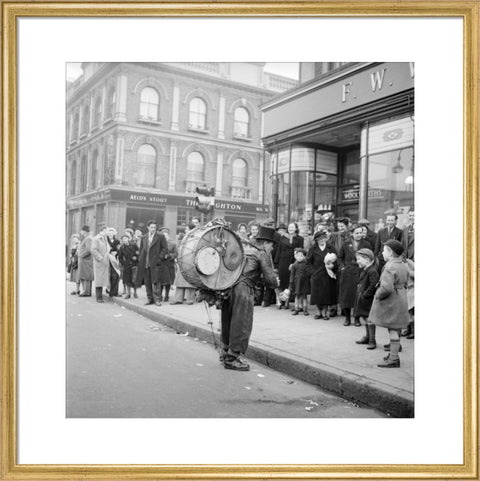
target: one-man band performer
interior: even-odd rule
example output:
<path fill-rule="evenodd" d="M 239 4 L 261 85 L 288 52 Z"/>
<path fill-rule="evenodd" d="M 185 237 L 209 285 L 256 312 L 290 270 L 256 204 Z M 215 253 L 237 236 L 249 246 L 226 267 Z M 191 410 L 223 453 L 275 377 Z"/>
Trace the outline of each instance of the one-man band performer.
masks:
<path fill-rule="evenodd" d="M 223 352 L 220 358 L 227 370 L 249 371 L 249 364 L 239 357 L 246 352 L 252 330 L 254 305 L 254 288 L 259 283 L 262 275 L 265 286 L 269 288 L 278 288 L 278 279 L 274 271 L 271 254 L 274 244 L 275 229 L 268 227 L 260 226 L 255 245 L 248 243 L 244 244 L 245 265 L 237 282 L 231 289 L 230 297 L 223 301 L 221 313 L 221 335 L 223 346 Z"/>

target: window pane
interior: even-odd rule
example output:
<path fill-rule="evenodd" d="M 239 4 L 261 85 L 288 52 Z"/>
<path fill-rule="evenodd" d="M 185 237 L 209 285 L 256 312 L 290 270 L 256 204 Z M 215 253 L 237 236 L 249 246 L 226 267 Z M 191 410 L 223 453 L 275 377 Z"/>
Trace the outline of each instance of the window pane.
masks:
<path fill-rule="evenodd" d="M 359 149 L 353 151 L 347 152 L 345 158 L 343 168 L 342 184 L 347 184 L 358 183 L 360 180 L 360 153 Z"/>
<path fill-rule="evenodd" d="M 144 144 L 139 148 L 137 156 L 138 169 L 137 178 L 137 185 L 153 187 L 155 186 L 156 168 L 156 152 L 153 146 L 148 144 Z"/>
<path fill-rule="evenodd" d="M 140 98 L 140 115 L 141 117 L 153 120 L 158 120 L 159 106 L 159 96 L 155 89 L 148 87 L 142 90 Z"/>
<path fill-rule="evenodd" d="M 233 161 L 233 175 L 232 184 L 236 186 L 245 186 L 247 181 L 247 165 L 244 159 L 238 158 Z"/>
<path fill-rule="evenodd" d="M 190 103 L 189 122 L 190 127 L 201 129 L 205 129 L 206 121 L 206 104 L 202 99 L 198 98 L 193 98 Z"/>
<path fill-rule="evenodd" d="M 199 181 L 203 181 L 204 177 L 204 160 L 202 155 L 198 152 L 193 152 L 189 154 L 187 161 L 187 178 L 190 180 Z"/>
<path fill-rule="evenodd" d="M 249 112 L 244 108 L 240 107 L 235 110 L 234 119 L 234 133 L 237 135 L 247 137 L 249 132 L 248 133 L 249 121 Z"/>
<path fill-rule="evenodd" d="M 407 211 L 414 206 L 414 163 L 413 148 L 409 147 L 402 149 L 393 151 L 369 156 L 369 185 L 368 216 L 375 224 L 380 219 L 385 219 L 385 212 L 393 209 L 399 216 L 399 220 L 398 224 L 400 227 L 407 222 Z"/>

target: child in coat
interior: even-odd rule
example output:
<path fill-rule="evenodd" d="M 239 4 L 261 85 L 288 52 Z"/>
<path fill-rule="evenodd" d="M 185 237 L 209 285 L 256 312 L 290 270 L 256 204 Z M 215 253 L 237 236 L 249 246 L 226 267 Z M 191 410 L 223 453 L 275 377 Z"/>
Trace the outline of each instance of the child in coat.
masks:
<path fill-rule="evenodd" d="M 303 315 L 309 315 L 308 310 L 308 302 L 307 297 L 310 292 L 310 279 L 307 271 L 306 258 L 306 251 L 302 248 L 295 248 L 294 252 L 294 256 L 296 260 L 292 266 L 291 265 L 289 290 L 295 295 L 295 308 L 291 315 L 297 315 L 303 307 Z"/>
<path fill-rule="evenodd" d="M 379 280 L 379 276 L 375 262 L 375 257 L 373 252 L 367 248 L 361 248 L 356 253 L 356 261 L 360 269 L 360 274 L 358 283 L 354 308 L 354 316 L 359 319 L 363 318 L 365 322 L 365 335 L 355 343 L 359 344 L 368 344 L 367 349 L 371 350 L 376 348 L 376 341 L 375 334 L 376 326 L 369 319 L 369 315 Z"/>
<path fill-rule="evenodd" d="M 406 328 L 410 320 L 408 311 L 406 291 L 408 280 L 408 270 L 406 265 L 400 257 L 404 249 L 403 245 L 398 240 L 390 239 L 384 245 L 382 254 L 386 263 L 381 274 L 379 286 L 376 292 L 370 313 L 370 321 L 376 325 L 384 327 L 388 329 L 390 340 L 390 353 L 384 358 L 384 362 L 376 365 L 382 368 L 396 368 L 400 367 L 400 360 L 399 356 L 400 346 L 399 330 Z"/>

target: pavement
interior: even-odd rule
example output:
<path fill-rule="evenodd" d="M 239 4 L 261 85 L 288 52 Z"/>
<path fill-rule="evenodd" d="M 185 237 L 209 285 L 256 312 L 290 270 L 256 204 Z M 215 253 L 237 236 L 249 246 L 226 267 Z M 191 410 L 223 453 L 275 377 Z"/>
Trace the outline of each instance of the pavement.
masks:
<path fill-rule="evenodd" d="M 278 371 L 327 390 L 349 400 L 359 402 L 395 417 L 407 418 L 414 417 L 414 340 L 401 339 L 403 350 L 400 354 L 401 368 L 387 369 L 376 367 L 385 355 L 383 345 L 389 342 L 388 331 L 383 328 L 377 328 L 377 349 L 368 351 L 364 345 L 358 345 L 354 342 L 365 334 L 365 327 L 343 326 L 344 317 L 338 316 L 329 320 L 315 320 L 316 308 L 311 306 L 309 316 L 299 315 L 293 316 L 290 311 L 278 309 L 273 305 L 269 307 L 255 307 L 253 329 L 249 347 L 245 357 L 254 360 Z M 143 289 L 138 289 L 139 299 L 125 299 L 120 297 L 112 298 L 114 302 L 146 317 L 190 336 L 213 343 L 212 330 L 208 323 L 209 317 L 204 303 L 173 305 L 163 301 L 162 306 L 145 306 L 146 297 Z M 213 306 L 210 310 L 214 333 L 218 342 L 220 331 L 220 311 Z"/>

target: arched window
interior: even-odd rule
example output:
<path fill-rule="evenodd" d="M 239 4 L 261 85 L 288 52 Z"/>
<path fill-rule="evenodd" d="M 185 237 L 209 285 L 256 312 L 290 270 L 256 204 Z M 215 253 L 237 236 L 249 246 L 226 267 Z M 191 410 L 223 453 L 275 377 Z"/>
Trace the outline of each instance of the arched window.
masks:
<path fill-rule="evenodd" d="M 137 180 L 136 184 L 140 186 L 153 187 L 155 186 L 156 176 L 156 156 L 157 156 L 155 148 L 149 144 L 143 144 L 139 149 L 137 155 L 138 168 L 137 173 Z"/>
<path fill-rule="evenodd" d="M 88 103 L 84 106 L 83 112 L 82 127 L 82 134 L 84 133 L 88 133 L 90 125 L 90 107 Z"/>
<path fill-rule="evenodd" d="M 73 125 L 72 129 L 71 138 L 72 141 L 77 139 L 79 134 L 79 113 L 77 112 L 74 117 Z"/>
<path fill-rule="evenodd" d="M 71 195 L 75 195 L 76 193 L 76 181 L 77 175 L 76 170 L 77 165 L 75 160 L 74 160 L 71 165 L 71 169 L 70 186 L 70 193 Z"/>
<path fill-rule="evenodd" d="M 240 107 L 235 110 L 234 117 L 234 134 L 237 136 L 248 137 L 249 133 L 249 122 L 250 118 L 249 113 L 246 108 Z"/>
<path fill-rule="evenodd" d="M 187 159 L 187 179 L 191 181 L 197 181 L 199 182 L 204 180 L 204 164 L 205 164 L 203 156 L 200 152 L 195 151 L 190 153 Z"/>
<path fill-rule="evenodd" d="M 241 158 L 237 158 L 233 161 L 232 170 L 232 198 L 241 199 L 250 199 L 250 189 L 247 187 L 248 183 L 248 168 L 247 164 L 245 160 Z"/>
<path fill-rule="evenodd" d="M 97 185 L 98 167 L 98 156 L 99 158 L 98 150 L 94 150 L 92 157 L 90 185 L 91 189 L 96 189 Z"/>
<path fill-rule="evenodd" d="M 106 116 L 107 119 L 113 119 L 115 111 L 116 96 L 116 92 L 114 87 L 111 87 L 108 93 L 107 99 Z"/>
<path fill-rule="evenodd" d="M 197 129 L 201 129 L 205 130 L 206 126 L 206 103 L 201 99 L 196 97 L 191 100 L 190 104 L 189 115 L 189 127 Z"/>
<path fill-rule="evenodd" d="M 159 95 L 156 90 L 150 87 L 146 87 L 141 91 L 140 98 L 140 116 L 147 119 L 154 120 L 158 120 L 159 116 Z"/>
<path fill-rule="evenodd" d="M 87 177 L 87 157 L 83 156 L 81 160 L 80 169 L 80 193 L 86 191 Z"/>
<path fill-rule="evenodd" d="M 94 115 L 93 122 L 94 126 L 98 127 L 100 126 L 102 111 L 102 102 L 100 97 L 98 97 L 95 102 L 94 111 Z"/>
<path fill-rule="evenodd" d="M 245 160 L 241 158 L 236 158 L 233 163 L 232 185 L 237 186 L 241 186 L 243 187 L 247 185 L 248 174 L 247 169 L 247 164 Z"/>

